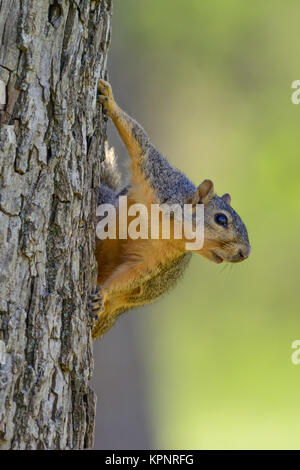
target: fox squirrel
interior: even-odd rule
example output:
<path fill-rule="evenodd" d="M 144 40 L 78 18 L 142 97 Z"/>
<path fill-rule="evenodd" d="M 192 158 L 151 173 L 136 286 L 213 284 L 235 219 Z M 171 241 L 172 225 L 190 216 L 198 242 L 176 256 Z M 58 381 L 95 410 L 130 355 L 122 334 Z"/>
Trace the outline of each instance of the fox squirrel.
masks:
<path fill-rule="evenodd" d="M 98 98 L 105 114 L 111 118 L 128 150 L 131 159 L 131 176 L 130 185 L 119 192 L 115 191 L 119 183 L 112 152 L 108 150 L 103 179 L 104 183 L 99 190 L 99 204 L 110 202 L 118 209 L 119 195 L 127 195 L 129 208 L 134 203 L 142 203 L 148 207 L 152 204 L 204 204 L 204 245 L 197 252 L 215 263 L 228 262 L 235 263 L 246 259 L 250 253 L 250 247 L 247 230 L 239 215 L 230 206 L 230 194 L 224 194 L 221 198 L 215 194 L 212 181 L 206 179 L 197 187 L 182 173 L 171 166 L 152 144 L 142 127 L 122 110 L 115 102 L 110 84 L 101 79 L 98 86 Z M 102 335 L 109 330 L 121 313 L 134 307 L 152 302 L 172 287 L 183 273 L 191 259 L 191 252 L 185 249 L 185 239 L 176 239 L 172 236 L 168 239 L 120 239 L 117 234 L 116 239 L 96 240 L 96 257 L 99 268 L 96 292 L 90 296 L 90 304 L 91 314 L 97 318 L 91 334 L 95 338 Z"/>

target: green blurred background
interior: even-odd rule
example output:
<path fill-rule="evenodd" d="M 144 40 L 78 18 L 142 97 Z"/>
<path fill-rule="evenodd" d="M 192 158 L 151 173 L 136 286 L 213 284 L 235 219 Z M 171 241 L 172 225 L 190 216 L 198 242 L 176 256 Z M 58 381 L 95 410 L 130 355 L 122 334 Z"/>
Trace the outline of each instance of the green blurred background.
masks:
<path fill-rule="evenodd" d="M 217 266 L 195 254 L 188 272 L 171 293 L 152 305 L 124 315 L 110 333 L 95 346 L 97 355 L 95 376 L 100 392 L 96 447 L 116 448 L 207 449 L 300 449 L 300 367 L 291 363 L 291 343 L 300 337 L 299 306 L 299 262 L 300 198 L 299 119 L 300 107 L 291 103 L 291 82 L 300 78 L 299 29 L 300 5 L 298 1 L 258 0 L 247 2 L 236 0 L 201 1 L 197 0 L 115 0 L 109 70 L 115 96 L 121 106 L 144 126 L 156 146 L 174 165 L 182 170 L 197 184 L 207 177 L 213 180 L 218 194 L 231 193 L 233 207 L 240 213 L 248 228 L 252 249 L 250 259 L 238 265 Z M 122 161 L 128 158 L 112 129 L 110 142 L 114 143 Z"/>

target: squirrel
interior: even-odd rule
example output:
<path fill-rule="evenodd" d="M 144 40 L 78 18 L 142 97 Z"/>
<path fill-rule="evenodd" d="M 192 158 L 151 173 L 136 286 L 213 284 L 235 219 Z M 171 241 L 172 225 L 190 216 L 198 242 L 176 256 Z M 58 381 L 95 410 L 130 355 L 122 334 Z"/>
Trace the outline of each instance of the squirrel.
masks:
<path fill-rule="evenodd" d="M 130 184 L 117 193 L 119 178 L 113 153 L 113 149 L 107 150 L 101 187 L 99 189 L 98 204 L 111 202 L 118 212 L 120 196 L 127 195 L 128 207 L 136 203 L 143 203 L 147 208 L 154 204 L 181 204 L 204 205 L 204 242 L 202 248 L 195 252 L 216 263 L 228 262 L 233 263 L 245 260 L 250 255 L 250 245 L 247 230 L 239 215 L 232 209 L 230 194 L 224 194 L 221 198 L 215 194 L 213 182 L 207 178 L 197 187 L 181 172 L 173 167 L 158 151 L 152 144 L 148 136 L 142 127 L 119 107 L 114 99 L 111 86 L 107 81 L 100 80 L 98 86 L 98 100 L 102 106 L 104 114 L 111 118 L 127 148 L 130 158 Z M 98 268 L 97 289 L 90 297 L 89 307 L 92 315 L 96 318 L 92 331 L 93 339 L 101 336 L 111 328 L 120 314 L 132 308 L 152 302 L 170 289 L 182 275 L 189 263 L 192 252 L 186 249 L 185 239 L 164 238 L 152 239 L 124 239 L 118 237 L 118 226 L 116 239 L 96 239 L 96 257 Z"/>

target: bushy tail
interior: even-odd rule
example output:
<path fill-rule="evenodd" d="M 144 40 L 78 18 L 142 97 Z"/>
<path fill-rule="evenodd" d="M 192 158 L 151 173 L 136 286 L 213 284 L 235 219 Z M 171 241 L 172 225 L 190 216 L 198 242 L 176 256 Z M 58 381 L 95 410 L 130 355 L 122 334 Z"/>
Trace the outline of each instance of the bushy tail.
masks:
<path fill-rule="evenodd" d="M 121 186 L 121 174 L 118 168 L 115 153 L 113 147 L 109 148 L 106 140 L 105 145 L 105 152 L 106 158 L 101 164 L 101 183 L 107 186 L 115 191 L 119 191 Z"/>

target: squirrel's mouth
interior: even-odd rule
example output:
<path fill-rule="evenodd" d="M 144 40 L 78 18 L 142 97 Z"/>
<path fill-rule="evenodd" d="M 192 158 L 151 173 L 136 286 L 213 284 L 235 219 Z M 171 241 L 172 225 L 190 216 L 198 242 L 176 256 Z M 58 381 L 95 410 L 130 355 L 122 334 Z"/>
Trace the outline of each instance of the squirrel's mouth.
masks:
<path fill-rule="evenodd" d="M 224 260 L 214 252 L 212 250 L 211 254 L 212 252 L 213 260 L 214 262 L 219 264 L 223 262 Z"/>

